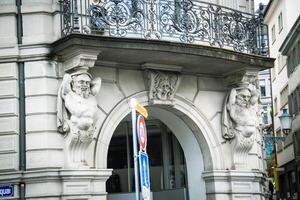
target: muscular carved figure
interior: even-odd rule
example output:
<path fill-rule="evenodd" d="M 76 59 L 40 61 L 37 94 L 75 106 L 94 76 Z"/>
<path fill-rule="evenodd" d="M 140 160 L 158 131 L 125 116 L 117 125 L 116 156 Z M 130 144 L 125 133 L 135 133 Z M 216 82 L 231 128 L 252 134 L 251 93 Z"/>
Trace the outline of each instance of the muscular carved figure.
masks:
<path fill-rule="evenodd" d="M 256 90 L 251 91 L 247 88 L 243 88 L 239 90 L 233 89 L 232 88 L 227 105 L 227 109 L 229 112 L 230 118 L 232 119 L 233 123 L 233 129 L 235 129 L 231 131 L 236 131 L 240 133 L 245 137 L 249 137 L 254 133 L 256 132 L 259 124 L 257 115 L 256 106 L 255 106 L 257 102 L 259 96 Z"/>
<path fill-rule="evenodd" d="M 226 100 L 223 112 L 222 121 L 223 119 L 223 138 L 230 140 L 235 138 L 233 145 L 233 162 L 235 168 L 245 168 L 247 165 L 247 157 L 248 153 L 251 149 L 254 143 L 254 137 L 259 130 L 259 91 L 256 86 L 252 84 L 247 84 L 249 85 L 238 88 L 233 88 L 230 93 Z"/>
<path fill-rule="evenodd" d="M 92 82 L 92 78 L 90 74 L 86 72 L 78 72 L 71 75 L 69 74 L 65 74 L 60 88 L 58 94 L 57 111 L 57 125 L 59 132 L 66 133 L 66 141 L 65 139 L 68 155 L 69 165 L 73 167 L 76 166 L 80 166 L 87 165 L 86 158 L 86 152 L 87 148 L 92 141 L 95 130 L 95 116 L 98 109 L 97 104 L 96 96 L 100 90 L 101 84 L 101 78 L 95 78 Z"/>
<path fill-rule="evenodd" d="M 94 120 L 94 116 L 97 110 L 97 105 L 96 96 L 100 90 L 101 84 L 101 79 L 97 78 L 92 82 L 91 77 L 88 73 L 83 73 L 81 74 L 76 74 L 72 75 L 66 74 L 64 76 L 61 88 L 61 96 L 64 101 L 67 112 L 68 110 L 69 117 L 61 120 L 63 127 L 62 131 L 66 132 L 70 131 L 78 135 L 81 139 L 85 140 L 85 137 L 89 137 L 92 131 L 93 127 Z"/>

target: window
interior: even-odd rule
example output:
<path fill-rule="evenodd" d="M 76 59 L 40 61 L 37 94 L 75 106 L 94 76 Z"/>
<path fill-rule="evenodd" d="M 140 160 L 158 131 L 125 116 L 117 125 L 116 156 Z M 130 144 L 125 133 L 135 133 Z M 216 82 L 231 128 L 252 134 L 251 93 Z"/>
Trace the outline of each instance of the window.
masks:
<path fill-rule="evenodd" d="M 276 77 L 276 72 L 274 67 L 273 69 L 272 67 L 271 72 L 272 81 L 274 81 Z"/>
<path fill-rule="evenodd" d="M 278 114 L 277 101 L 277 97 L 275 97 L 274 100 L 274 106 L 273 104 L 274 108 L 274 114 L 277 115 Z"/>
<path fill-rule="evenodd" d="M 264 113 L 263 114 L 263 122 L 265 125 L 269 124 L 268 121 L 268 107 L 267 106 L 263 106 Z"/>
<path fill-rule="evenodd" d="M 281 11 L 278 17 L 278 23 L 279 33 L 282 31 L 283 27 L 283 22 L 282 13 Z"/>
<path fill-rule="evenodd" d="M 266 95 L 266 85 L 265 80 L 260 80 L 259 83 L 260 87 L 261 97 L 265 97 Z"/>
<path fill-rule="evenodd" d="M 286 62 L 287 58 L 288 57 L 281 55 L 281 62 L 282 68 L 286 66 L 287 62 L 286 64 L 287 60 Z"/>
<path fill-rule="evenodd" d="M 280 54 L 279 53 L 277 58 L 278 70 L 278 75 L 280 73 L 285 66 L 286 64 L 286 57 Z"/>
<path fill-rule="evenodd" d="M 261 94 L 262 97 L 265 97 L 266 95 L 266 87 L 264 86 L 260 86 Z"/>
<path fill-rule="evenodd" d="M 272 36 L 272 43 L 274 43 L 276 39 L 276 36 L 275 25 L 273 25 L 271 30 Z"/>
<path fill-rule="evenodd" d="M 281 65 L 281 57 L 279 53 L 276 60 L 277 61 L 277 67 L 276 65 L 275 63 L 275 68 L 276 66 L 278 70 L 277 73 L 278 71 L 278 75 L 280 73 Z"/>
<path fill-rule="evenodd" d="M 300 61 L 300 54 L 299 56 L 300 48 L 300 41 L 298 41 L 298 42 L 293 49 L 291 49 L 289 54 L 288 55 L 287 65 L 288 67 L 288 76 L 290 76 L 295 70 L 295 68 L 299 65 Z"/>
<path fill-rule="evenodd" d="M 294 113 L 293 102 L 292 95 L 289 95 L 288 98 L 288 109 L 290 114 L 292 115 Z"/>
<path fill-rule="evenodd" d="M 297 115 L 300 111 L 300 85 L 298 85 L 298 87 L 293 91 L 291 93 L 288 98 L 289 98 L 289 110 L 292 115 Z"/>
<path fill-rule="evenodd" d="M 295 45 L 294 50 L 295 50 L 294 54 L 295 64 L 295 68 L 297 68 L 299 64 L 300 60 L 300 48 L 299 50 L 300 44 L 299 46 L 300 42 L 299 40 L 298 43 Z"/>
<path fill-rule="evenodd" d="M 298 50 L 298 55 L 297 53 L 298 59 L 298 65 L 300 62 L 300 54 L 299 56 L 300 52 L 300 40 L 299 40 L 296 47 Z"/>
<path fill-rule="evenodd" d="M 294 141 L 295 153 L 298 158 L 300 158 L 300 130 L 298 130 L 294 135 L 293 133 Z M 300 171 L 300 165 L 299 167 L 299 173 Z M 300 173 L 299 174 L 300 176 Z M 299 178 L 300 180 L 300 177 Z"/>
<path fill-rule="evenodd" d="M 288 78 L 292 73 L 293 71 L 291 59 L 291 56 L 288 56 L 287 60 L 287 64 Z"/>
<path fill-rule="evenodd" d="M 285 106 L 288 102 L 288 85 L 287 85 L 281 90 L 280 95 L 280 106 L 281 108 Z"/>
<path fill-rule="evenodd" d="M 276 142 L 277 148 L 276 147 L 277 151 L 277 152 L 282 151 L 283 147 L 283 144 L 280 140 L 277 144 Z M 281 137 L 282 136 L 280 127 L 276 132 L 276 136 L 279 137 Z"/>
<path fill-rule="evenodd" d="M 291 95 L 292 99 L 293 114 L 296 115 L 297 115 L 299 110 L 298 106 L 297 97 L 297 90 L 296 90 L 294 91 L 293 91 Z"/>
<path fill-rule="evenodd" d="M 300 86 L 299 84 L 295 91 L 296 95 L 296 97 L 298 104 L 297 102 L 298 108 L 298 112 L 300 112 Z"/>

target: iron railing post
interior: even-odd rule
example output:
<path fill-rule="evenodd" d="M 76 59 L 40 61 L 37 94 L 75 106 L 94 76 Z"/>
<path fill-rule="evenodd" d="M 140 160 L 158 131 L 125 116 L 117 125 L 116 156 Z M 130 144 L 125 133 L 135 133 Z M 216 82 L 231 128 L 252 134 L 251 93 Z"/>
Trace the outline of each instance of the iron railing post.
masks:
<path fill-rule="evenodd" d="M 73 32 L 80 32 L 79 19 L 78 11 L 78 7 L 77 0 L 73 0 L 73 23 L 74 27 L 73 28 Z"/>

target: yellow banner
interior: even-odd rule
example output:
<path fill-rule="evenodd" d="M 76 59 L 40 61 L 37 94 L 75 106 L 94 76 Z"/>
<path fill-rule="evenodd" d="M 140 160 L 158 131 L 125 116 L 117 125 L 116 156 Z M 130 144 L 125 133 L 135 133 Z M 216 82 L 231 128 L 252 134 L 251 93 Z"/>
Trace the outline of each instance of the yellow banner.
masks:
<path fill-rule="evenodd" d="M 275 156 L 273 156 L 272 159 L 272 164 L 273 174 L 275 186 L 275 191 L 277 191 L 278 193 L 279 189 L 279 179 L 277 171 L 277 161 Z"/>
<path fill-rule="evenodd" d="M 138 103 L 136 105 L 136 109 L 140 114 L 146 118 L 148 117 L 148 113 L 145 107 Z"/>

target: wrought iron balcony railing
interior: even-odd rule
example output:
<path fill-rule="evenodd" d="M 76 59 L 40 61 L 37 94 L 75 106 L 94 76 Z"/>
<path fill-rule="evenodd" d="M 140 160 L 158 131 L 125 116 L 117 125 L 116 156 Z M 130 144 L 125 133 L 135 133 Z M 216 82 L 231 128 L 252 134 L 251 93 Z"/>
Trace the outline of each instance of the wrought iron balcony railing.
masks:
<path fill-rule="evenodd" d="M 267 56 L 269 52 L 268 41 L 267 26 L 262 23 L 262 14 L 257 15 L 253 15 L 217 5 L 194 0 L 101 0 L 61 0 L 61 23 L 62 37 L 71 33 L 96 34 L 113 37 L 125 37 L 151 39 L 208 45 L 223 48 L 228 48 L 240 52 L 249 53 L 258 55 Z"/>

